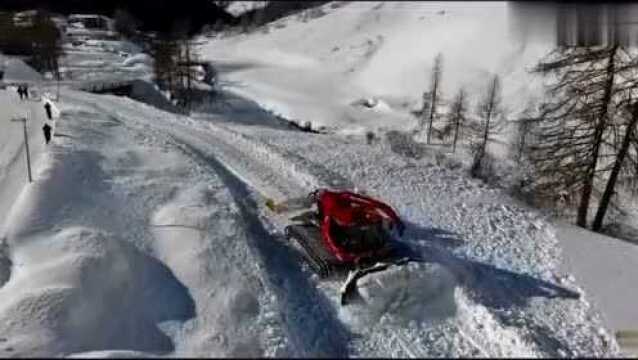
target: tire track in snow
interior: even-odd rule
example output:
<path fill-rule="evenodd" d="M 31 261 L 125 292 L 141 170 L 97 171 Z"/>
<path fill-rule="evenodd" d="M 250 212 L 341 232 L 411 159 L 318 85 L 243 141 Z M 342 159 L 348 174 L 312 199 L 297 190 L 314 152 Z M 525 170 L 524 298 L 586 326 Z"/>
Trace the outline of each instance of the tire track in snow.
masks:
<path fill-rule="evenodd" d="M 325 166 L 312 161 L 302 156 L 289 151 L 285 148 L 256 139 L 251 136 L 231 129 L 226 126 L 218 125 L 213 125 L 208 122 L 206 124 L 211 127 L 221 128 L 226 132 L 230 133 L 242 139 L 259 153 L 263 154 L 271 158 L 276 158 L 280 165 L 290 167 L 294 170 L 298 178 L 303 179 L 310 175 L 315 180 L 308 182 L 320 187 L 340 188 L 351 189 L 356 185 L 349 179 L 336 172 L 329 169 Z"/>
<path fill-rule="evenodd" d="M 239 209 L 252 242 L 251 248 L 258 250 L 256 256 L 267 271 L 264 280 L 275 289 L 276 293 L 283 301 L 281 309 L 284 320 L 289 326 L 288 335 L 294 344 L 294 356 L 314 356 L 347 357 L 348 353 L 349 333 L 338 320 L 324 297 L 301 270 L 299 264 L 294 261 L 295 255 L 288 249 L 266 229 L 257 211 L 258 207 L 254 194 L 246 183 L 217 159 L 206 155 L 188 144 L 175 140 L 175 144 L 187 154 L 198 159 L 198 161 L 216 173 L 226 185 Z"/>
<path fill-rule="evenodd" d="M 273 178 L 270 183 L 278 184 L 277 191 L 285 196 L 296 187 L 280 176 L 273 174 L 268 166 L 259 166 L 259 163 L 242 161 L 235 148 L 220 148 L 224 143 L 219 139 L 193 133 L 193 128 L 186 131 L 177 131 L 178 125 L 162 131 L 142 123 L 135 117 L 140 115 L 132 113 L 124 116 L 127 121 L 119 120 L 138 131 L 152 132 L 155 137 L 168 138 L 168 142 L 180 149 L 204 168 L 215 173 L 226 185 L 239 208 L 252 242 L 248 247 L 256 250 L 255 257 L 265 269 L 265 275 L 261 279 L 263 283 L 269 285 L 281 302 L 280 312 L 284 323 L 288 326 L 287 332 L 289 338 L 293 343 L 294 356 L 314 356 L 345 357 L 349 355 L 350 333 L 337 318 L 333 308 L 323 294 L 314 284 L 295 259 L 295 254 L 269 231 L 266 227 L 275 228 L 274 224 L 264 224 L 267 220 L 260 216 L 254 190 L 260 192 L 264 189 L 251 189 L 255 181 L 263 184 L 268 182 L 250 176 L 250 170 L 248 174 L 235 171 L 225 162 L 228 161 L 253 167 L 252 174 L 256 172 L 260 175 Z M 216 158 L 220 150 L 226 156 L 225 161 Z M 97 108 L 102 108 L 97 104 L 90 104 Z M 298 184 L 296 190 L 303 189 Z"/>

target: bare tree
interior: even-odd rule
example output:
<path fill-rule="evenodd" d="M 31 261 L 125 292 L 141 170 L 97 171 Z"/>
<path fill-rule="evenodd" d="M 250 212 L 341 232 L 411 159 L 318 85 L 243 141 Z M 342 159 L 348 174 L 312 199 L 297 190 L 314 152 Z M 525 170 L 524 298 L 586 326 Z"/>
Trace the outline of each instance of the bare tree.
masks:
<path fill-rule="evenodd" d="M 51 19 L 48 11 L 41 9 L 37 11 L 32 27 L 27 28 L 26 39 L 31 45 L 31 61 L 36 68 L 41 71 L 48 71 L 54 74 L 58 80 L 60 76 L 59 69 L 59 59 L 63 54 L 60 39 L 60 33 L 56 26 Z"/>
<path fill-rule="evenodd" d="M 500 132 L 504 124 L 503 115 L 503 110 L 501 104 L 501 89 L 499 75 L 494 75 L 490 83 L 485 96 L 478 106 L 478 112 L 482 126 L 482 133 L 479 142 L 475 143 L 473 147 L 473 152 L 474 156 L 471 171 L 474 176 L 480 173 L 488 144 L 491 140 L 491 136 Z"/>
<path fill-rule="evenodd" d="M 451 121 L 454 127 L 453 153 L 455 153 L 457 142 L 461 137 L 461 129 L 465 121 L 465 115 L 467 110 L 466 97 L 466 93 L 462 87 L 458 92 L 452 105 L 452 116 Z"/>
<path fill-rule="evenodd" d="M 626 57 L 621 61 L 619 57 L 622 53 L 617 45 L 601 48 L 574 47 L 558 49 L 549 55 L 549 60 L 541 61 L 536 68 L 537 72 L 556 75 L 557 81 L 548 88 L 548 99 L 541 107 L 538 135 L 544 142 L 536 145 L 532 149 L 532 160 L 539 172 L 540 189 L 551 192 L 562 191 L 573 194 L 580 191 L 580 199 L 577 215 L 577 226 L 586 227 L 590 201 L 594 188 L 594 182 L 598 175 L 608 170 L 599 168 L 601 160 L 608 156 L 604 143 L 609 131 L 616 97 L 623 92 L 615 86 L 618 73 L 627 70 Z"/>
<path fill-rule="evenodd" d="M 181 21 L 177 23 L 173 30 L 169 33 L 161 34 L 153 43 L 153 47 L 152 52 L 155 59 L 154 66 L 155 77 L 156 81 L 160 87 L 170 92 L 172 97 L 177 98 L 178 103 L 185 108 L 190 108 L 193 98 L 193 91 L 197 73 L 197 67 L 200 65 L 195 45 L 189 34 L 189 23 Z"/>
<path fill-rule="evenodd" d="M 427 136 L 427 143 L 430 144 L 431 142 L 431 138 L 433 122 L 437 112 L 437 105 L 439 100 L 440 92 L 440 84 L 442 73 L 442 54 L 440 53 L 435 57 L 434 64 L 432 70 L 431 76 L 430 99 L 429 103 L 430 107 L 428 114 L 429 122 Z"/>
<path fill-rule="evenodd" d="M 621 169 L 626 158 L 630 147 L 632 138 L 635 134 L 638 123 L 638 103 L 631 104 L 631 117 L 626 126 L 623 139 L 622 144 L 615 158 L 614 164 L 599 205 L 592 227 L 593 231 L 600 231 L 610 201 Z"/>
<path fill-rule="evenodd" d="M 177 60 L 179 52 L 179 47 L 176 41 L 172 37 L 163 34 L 154 40 L 152 47 L 152 53 L 155 60 L 154 63 L 154 70 L 156 82 L 157 82 L 161 89 L 169 90 L 172 94 L 176 89 L 177 69 Z"/>
<path fill-rule="evenodd" d="M 121 34 L 127 37 L 131 37 L 135 36 L 140 25 L 140 21 L 136 18 L 129 12 L 127 10 L 118 8 L 115 11 L 113 16 L 114 20 L 114 26 L 116 30 Z"/>

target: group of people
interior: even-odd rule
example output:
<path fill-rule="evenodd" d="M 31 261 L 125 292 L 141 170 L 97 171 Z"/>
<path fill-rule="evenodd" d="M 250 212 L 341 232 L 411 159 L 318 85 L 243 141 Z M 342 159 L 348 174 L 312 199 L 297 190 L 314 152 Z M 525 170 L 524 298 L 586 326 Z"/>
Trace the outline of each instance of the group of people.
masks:
<path fill-rule="evenodd" d="M 52 128 L 46 121 L 42 129 L 44 134 L 45 140 L 46 145 L 50 142 L 51 138 L 51 132 Z M 51 107 L 52 109 L 50 102 L 46 101 L 48 102 L 45 102 L 44 106 L 48 120 L 51 121 L 52 119 L 52 114 Z"/>
<path fill-rule="evenodd" d="M 25 83 L 24 85 L 18 85 L 17 90 L 18 95 L 19 95 L 21 100 L 28 99 L 29 97 L 29 92 L 28 87 Z M 46 121 L 42 128 L 44 135 L 46 145 L 50 142 L 51 138 L 52 127 Z M 46 100 L 44 107 L 48 121 L 53 121 L 52 110 L 52 106 L 50 102 Z"/>
<path fill-rule="evenodd" d="M 19 95 L 21 100 L 30 98 L 29 97 L 28 85 L 19 85 L 17 89 L 17 91 Z"/>

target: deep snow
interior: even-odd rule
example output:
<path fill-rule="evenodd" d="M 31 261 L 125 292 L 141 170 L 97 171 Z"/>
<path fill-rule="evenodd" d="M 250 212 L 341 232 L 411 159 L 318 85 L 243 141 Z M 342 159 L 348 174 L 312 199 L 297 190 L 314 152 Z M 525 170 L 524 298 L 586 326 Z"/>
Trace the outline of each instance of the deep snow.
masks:
<path fill-rule="evenodd" d="M 557 268 L 561 256 L 551 226 L 535 213 L 509 204 L 507 198 L 462 174 L 431 162 L 427 156 L 417 161 L 392 152 L 389 144 L 363 145 L 328 136 L 282 129 L 268 113 L 255 113 L 267 126 L 229 122 L 232 107 L 219 115 L 210 114 L 188 119 L 128 99 L 62 90 L 58 135 L 36 163 L 36 182 L 21 193 L 7 220 L 6 243 L 11 262 L 9 280 L 0 290 L 4 301 L 0 311 L 5 355 L 81 355 L 118 356 L 124 350 L 152 355 L 281 356 L 564 356 L 617 354 L 616 344 L 574 282 Z M 395 205 L 408 223 L 406 241 L 430 261 L 398 272 L 393 281 L 363 283 L 362 291 L 372 304 L 340 308 L 337 282 L 320 283 L 299 265 L 292 251 L 280 240 L 284 219 L 273 216 L 264 209 L 262 194 L 283 198 L 302 195 L 315 186 L 328 186 L 358 187 Z M 437 194 L 450 193 L 458 202 L 442 201 Z M 233 103 L 241 112 L 242 102 Z M 379 297 L 381 293 L 402 295 Z"/>
<path fill-rule="evenodd" d="M 417 161 L 394 154 L 386 145 L 372 146 L 347 143 L 342 139 L 249 125 L 230 125 L 213 117 L 194 119 L 179 117 L 124 99 L 73 94 L 73 100 L 89 101 L 101 111 L 116 109 L 113 116 L 140 129 L 157 131 L 156 137 L 169 135 L 169 141 L 200 161 L 202 167 L 221 173 L 245 219 L 250 219 L 248 227 L 262 239 L 253 244 L 264 263 L 270 282 L 289 315 L 285 317 L 294 323 L 309 310 L 308 304 L 318 301 L 320 305 L 313 321 L 303 320 L 304 337 L 293 339 L 288 354 L 315 354 L 322 348 L 330 354 L 376 356 L 461 356 L 476 355 L 509 356 L 569 355 L 616 352 L 615 342 L 601 325 L 595 310 L 579 295 L 580 290 L 558 267 L 561 257 L 552 226 L 532 211 L 509 205 L 507 198 L 458 172 L 434 164 L 427 158 Z M 273 217 L 259 206 L 260 193 L 276 197 L 299 196 L 310 187 L 328 185 L 357 186 L 396 205 L 409 224 L 407 240 L 432 262 L 417 271 L 408 271 L 409 283 L 416 286 L 413 294 L 404 292 L 403 300 L 385 298 L 364 310 L 360 307 L 339 308 L 338 303 L 338 283 L 320 283 L 296 274 L 299 269 L 290 261 L 281 262 L 286 252 L 276 245 L 284 219 Z M 328 322 L 340 329 L 330 338 L 315 326 L 325 327 Z M 332 347 L 309 347 L 306 336 L 319 339 Z M 452 193 L 457 202 L 441 201 L 437 194 Z M 347 332 L 354 332 L 358 337 L 348 337 Z M 412 194 L 421 194 L 417 202 Z M 289 293 L 290 285 L 298 290 Z M 433 276 L 417 276 L 421 272 Z"/>
<path fill-rule="evenodd" d="M 366 44 L 322 62 L 313 57 L 334 42 L 369 44 L 366 30 L 389 29 L 383 39 L 404 39 L 399 23 L 416 32 L 418 20 L 436 25 L 464 7 L 450 3 L 442 15 L 439 4 L 423 4 L 423 19 L 414 16 L 414 4 L 353 3 L 340 7 L 324 6 L 329 14 L 304 23 L 293 16 L 274 25 L 269 39 L 263 33 L 211 42 L 225 88 L 250 97 L 226 95 L 224 105 L 203 107 L 189 118 L 120 97 L 76 92 L 65 87 L 148 77 L 148 70 L 126 73 L 126 60 L 105 56 L 112 73 L 99 70 L 101 50 L 79 49 L 66 64 L 82 71 L 62 87 L 54 141 L 35 158 L 35 183 L 23 187 L 24 174 L 10 173 L 15 186 L 0 198 L 7 215 L 0 250 L 0 316 L 0 354 L 7 356 L 137 357 L 148 356 L 329 357 L 618 356 L 618 345 L 601 318 L 598 306 L 562 265 L 564 256 L 553 225 L 536 211 L 521 206 L 497 190 L 467 176 L 461 168 L 434 155 L 427 147 L 402 143 L 400 133 L 390 133 L 367 146 L 363 141 L 294 131 L 255 104 L 277 104 L 274 110 L 301 122 L 330 119 L 328 124 L 354 133 L 371 124 L 402 129 L 412 126 L 408 112 L 427 80 L 427 64 L 405 64 L 385 74 L 384 61 L 399 62 L 389 40 L 373 52 Z M 302 195 L 321 186 L 358 188 L 395 206 L 408 225 L 404 242 L 428 261 L 362 280 L 361 294 L 370 304 L 340 307 L 337 281 L 320 282 L 301 265 L 281 236 L 287 218 L 271 214 L 263 205 L 265 196 L 279 200 Z M 497 17 L 482 35 L 486 36 L 503 26 L 503 5 L 490 3 L 479 8 L 480 20 L 487 23 L 490 8 Z M 15 131 L 6 137 L 12 151 L 1 150 L 1 164 L 12 164 L 20 150 Z M 397 76 L 407 83 L 386 93 L 374 86 Z M 367 98 L 378 99 L 372 108 L 350 105 Z M 437 51 L 428 47 L 422 62 L 428 62 Z M 467 36 L 481 31 L 480 22 L 466 19 L 476 26 Z M 339 74 L 335 69 L 347 70 L 354 65 L 353 75 Z M 15 109 L 16 99 L 0 98 Z M 511 75 L 510 91 L 518 79 Z"/>

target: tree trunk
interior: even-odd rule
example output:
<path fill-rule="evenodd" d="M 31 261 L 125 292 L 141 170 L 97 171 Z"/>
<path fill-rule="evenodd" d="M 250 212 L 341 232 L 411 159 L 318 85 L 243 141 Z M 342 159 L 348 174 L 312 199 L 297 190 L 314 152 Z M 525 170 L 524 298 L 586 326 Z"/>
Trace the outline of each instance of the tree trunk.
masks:
<path fill-rule="evenodd" d="M 481 147 L 479 159 L 478 163 L 480 164 L 484 155 L 486 151 L 486 147 L 488 142 L 489 136 L 490 123 L 492 115 L 493 108 L 493 104 L 495 93 L 494 86 L 490 94 L 490 99 L 488 103 L 488 111 L 486 111 L 486 120 L 484 133 L 483 140 Z"/>
<path fill-rule="evenodd" d="M 616 182 L 629 148 L 633 132 L 635 127 L 638 123 L 638 105 L 635 105 L 632 114 L 632 119 L 626 130 L 626 132 L 619 152 L 615 160 L 614 166 L 611 173 L 604 192 L 593 223 L 592 229 L 595 231 L 599 231 L 602 226 L 604 217 L 613 193 Z"/>
<path fill-rule="evenodd" d="M 517 160 L 520 164 L 520 161 L 523 155 L 524 149 L 525 151 L 527 133 L 528 131 L 528 126 L 527 122 L 525 122 L 520 126 L 522 126 L 522 130 L 521 128 L 522 133 L 520 139 L 521 143 L 519 145 L 519 150 Z"/>
<path fill-rule="evenodd" d="M 442 60 L 440 52 L 435 58 L 432 73 L 432 87 L 430 104 L 429 121 L 429 125 L 427 135 L 427 144 L 431 143 L 432 128 L 433 124 L 433 119 L 436 113 L 436 109 L 438 94 L 438 90 L 441 74 L 442 68 Z"/>
<path fill-rule="evenodd" d="M 434 113 L 436 112 L 437 91 L 438 85 L 438 79 L 436 74 L 435 76 L 433 90 L 431 96 L 430 108 L 429 117 L 429 123 L 427 135 L 427 144 L 430 144 L 431 140 L 431 137 L 433 122 Z"/>
<path fill-rule="evenodd" d="M 460 118 L 457 114 L 455 125 L 455 132 L 453 142 L 453 153 L 455 153 L 458 137 L 460 122 Z"/>
<path fill-rule="evenodd" d="M 457 143 L 459 136 L 460 124 L 463 117 L 464 105 L 464 93 L 462 88 L 457 97 L 455 108 L 455 130 L 453 142 L 453 153 L 455 153 Z"/>
<path fill-rule="evenodd" d="M 603 139 L 604 131 L 606 126 L 608 114 L 608 108 L 611 98 L 615 75 L 615 66 L 614 59 L 618 47 L 614 46 L 611 50 L 606 71 L 607 80 L 602 101 L 603 109 L 598 115 L 596 128 L 592 152 L 592 158 L 584 184 L 577 216 L 577 225 L 584 228 L 587 228 L 587 217 L 591 194 L 593 190 L 595 173 L 599 156 L 600 145 Z"/>

